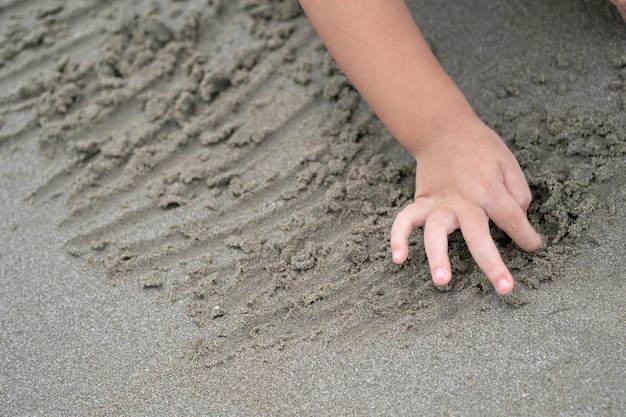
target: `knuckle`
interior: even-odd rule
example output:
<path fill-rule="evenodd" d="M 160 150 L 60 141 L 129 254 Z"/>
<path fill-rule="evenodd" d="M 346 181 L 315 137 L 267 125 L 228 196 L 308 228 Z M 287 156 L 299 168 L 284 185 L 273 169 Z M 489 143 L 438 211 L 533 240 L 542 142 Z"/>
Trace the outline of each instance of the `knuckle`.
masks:
<path fill-rule="evenodd" d="M 517 200 L 518 204 L 525 210 L 529 207 L 532 201 L 532 195 L 530 194 L 525 194 L 525 195 L 518 197 Z"/>
<path fill-rule="evenodd" d="M 469 224 L 471 225 L 466 225 L 462 232 L 465 240 L 467 241 L 468 245 L 479 246 L 483 246 L 491 237 L 491 236 L 487 229 L 481 224 Z"/>
<path fill-rule="evenodd" d="M 485 184 L 481 184 L 476 190 L 478 195 L 482 196 L 486 201 L 491 201 L 498 198 L 496 197 L 500 194 L 501 188 L 500 184 L 496 183 L 487 183 Z"/>
<path fill-rule="evenodd" d="M 445 225 L 446 221 L 444 217 L 441 215 L 436 213 L 432 213 L 427 219 L 425 226 L 425 228 L 433 229 L 437 229 L 441 228 Z"/>
<path fill-rule="evenodd" d="M 431 231 L 437 230 L 438 231 L 444 231 L 448 234 L 458 227 L 457 216 L 454 211 L 444 206 L 441 206 L 430 213 L 428 217 L 425 222 L 424 229 L 427 229 Z"/>
<path fill-rule="evenodd" d="M 510 219 L 508 223 L 506 232 L 510 235 L 516 235 L 520 233 L 523 230 L 524 226 L 522 222 L 521 222 L 517 219 Z"/>
<path fill-rule="evenodd" d="M 493 256 L 489 259 L 485 260 L 481 266 L 481 268 L 485 274 L 489 277 L 495 277 L 500 276 L 505 273 L 507 269 L 502 260 L 498 257 Z"/>

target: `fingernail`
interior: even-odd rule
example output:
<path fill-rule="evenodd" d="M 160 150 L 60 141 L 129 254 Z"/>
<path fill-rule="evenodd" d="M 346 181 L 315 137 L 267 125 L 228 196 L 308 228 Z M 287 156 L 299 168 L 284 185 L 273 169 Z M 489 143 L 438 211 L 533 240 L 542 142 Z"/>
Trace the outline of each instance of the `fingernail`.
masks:
<path fill-rule="evenodd" d="M 495 285 L 497 292 L 501 294 L 507 294 L 512 291 L 514 284 L 513 282 L 508 280 L 508 279 L 503 277 L 498 280 Z"/>
<path fill-rule="evenodd" d="M 392 251 L 392 258 L 395 263 L 400 263 L 401 261 L 401 254 L 399 250 L 396 250 Z"/>
<path fill-rule="evenodd" d="M 434 279 L 437 284 L 442 283 L 446 280 L 447 276 L 446 272 L 443 268 L 439 268 L 435 270 L 434 275 Z"/>

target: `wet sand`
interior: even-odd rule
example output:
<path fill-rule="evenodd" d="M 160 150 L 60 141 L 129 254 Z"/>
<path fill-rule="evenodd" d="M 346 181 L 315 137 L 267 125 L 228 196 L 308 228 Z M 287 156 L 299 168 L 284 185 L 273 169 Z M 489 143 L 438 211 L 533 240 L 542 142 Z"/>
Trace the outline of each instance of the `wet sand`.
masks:
<path fill-rule="evenodd" d="M 0 181 L 1 185 L 0 404 L 5 415 L 619 415 L 626 413 L 624 338 L 626 107 L 626 29 L 610 2 L 583 0 L 509 4 L 412 1 L 409 5 L 439 59 L 467 96 L 479 115 L 503 137 L 519 159 L 534 193 L 529 219 L 550 242 L 547 251 L 527 255 L 494 229 L 498 245 L 517 282 L 513 295 L 499 297 L 473 262 L 458 232 L 451 236 L 452 284 L 438 289 L 430 281 L 419 230 L 412 236 L 410 261 L 400 267 L 391 263 L 387 238 L 394 215 L 412 198 L 414 163 L 377 120 L 329 56 L 295 2 L 252 0 L 246 1 L 0 2 Z"/>

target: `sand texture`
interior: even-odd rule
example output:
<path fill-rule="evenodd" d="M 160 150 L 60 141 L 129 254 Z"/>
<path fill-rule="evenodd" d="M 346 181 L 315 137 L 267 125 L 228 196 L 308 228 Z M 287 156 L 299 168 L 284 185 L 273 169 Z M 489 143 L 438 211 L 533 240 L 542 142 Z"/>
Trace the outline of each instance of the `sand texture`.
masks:
<path fill-rule="evenodd" d="M 295 1 L 249 0 L 22 1 L 0 0 L 0 318 L 0 416 L 127 415 L 590 415 L 613 416 L 626 414 L 625 300 L 626 254 L 626 26 L 609 0 L 500 2 L 409 1 L 409 5 L 435 53 L 484 121 L 498 132 L 517 156 L 534 194 L 528 217 L 548 242 L 548 250 L 526 254 L 494 227 L 494 237 L 516 279 L 515 292 L 499 297 L 473 261 L 458 231 L 449 238 L 454 280 L 441 289 L 431 283 L 420 229 L 411 236 L 409 261 L 401 267 L 392 264 L 387 237 L 395 214 L 413 198 L 415 161 L 392 138 L 333 61 Z"/>

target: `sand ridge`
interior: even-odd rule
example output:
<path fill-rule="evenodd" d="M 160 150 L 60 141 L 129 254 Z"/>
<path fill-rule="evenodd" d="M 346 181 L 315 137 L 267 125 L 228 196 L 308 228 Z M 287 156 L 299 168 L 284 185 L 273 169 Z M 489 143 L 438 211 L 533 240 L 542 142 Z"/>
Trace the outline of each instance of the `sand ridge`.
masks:
<path fill-rule="evenodd" d="M 598 215 L 609 228 L 625 199 L 623 190 L 613 184 L 626 152 L 626 67 L 624 38 L 598 28 L 595 39 L 601 39 L 604 47 L 585 45 L 584 57 L 565 48 L 545 57 L 528 45 L 526 57 L 503 55 L 501 66 L 509 68 L 487 86 L 479 74 L 462 77 L 463 68 L 448 48 L 450 41 L 432 23 L 422 22 L 432 47 L 464 89 L 482 117 L 512 148 L 528 178 L 535 199 L 528 212 L 532 223 L 548 239 L 548 250 L 527 255 L 494 227 L 493 234 L 520 288 L 508 298 L 496 295 L 467 250 L 459 232 L 449 238 L 454 281 L 442 289 L 431 284 L 419 229 L 410 240 L 410 261 L 399 267 L 391 262 L 387 238 L 394 215 L 413 198 L 414 162 L 386 131 L 332 60 L 295 2 L 263 0 L 220 1 L 86 2 L 6 2 L 0 6 L 3 31 L 0 48 L 0 152 L 8 152 L 34 140 L 51 164 L 28 202 L 36 206 L 62 197 L 70 211 L 58 229 L 67 239 L 63 248 L 88 270 L 104 272 L 112 285 L 133 282 L 162 301 L 183 301 L 201 334 L 188 348 L 188 361 L 216 367 L 248 352 L 279 350 L 313 340 L 330 338 L 347 343 L 396 330 L 412 333 L 432 325 L 448 308 L 441 297 L 451 297 L 470 311 L 520 307 L 533 302 L 532 292 L 548 280 L 560 281 L 577 245 L 601 240 Z M 522 22 L 519 13 L 510 12 L 509 37 L 532 40 L 552 36 L 552 28 Z M 587 11 L 589 1 L 572 4 L 591 16 L 583 27 L 606 18 L 609 8 L 595 15 Z M 579 103 L 582 88 L 591 79 L 596 83 L 590 103 Z M 488 46 L 499 33 L 483 38 Z"/>
<path fill-rule="evenodd" d="M 86 267 L 106 271 L 111 281 L 134 280 L 173 299 L 186 299 L 190 315 L 208 332 L 193 350 L 217 362 L 250 344 L 263 347 L 280 345 L 325 331 L 349 332 L 373 322 L 422 321 L 432 313 L 423 311 L 442 290 L 491 295 L 491 287 L 471 259 L 458 232 L 450 238 L 454 280 L 447 288 L 437 289 L 429 281 L 419 230 L 411 242 L 411 261 L 401 268 L 390 264 L 386 237 L 394 214 L 410 200 L 413 166 L 365 105 L 317 39 L 297 5 L 288 2 L 244 1 L 236 3 L 146 5 L 145 9 L 99 3 L 97 11 L 58 5 L 42 8 L 36 15 L 46 29 L 36 39 L 64 51 L 48 69 L 30 78 L 20 74 L 31 65 L 25 54 L 38 43 L 23 41 L 4 68 L 18 80 L 18 90 L 5 100 L 5 119 L 23 119 L 22 126 L 2 141 L 8 142 L 35 131 L 41 147 L 53 159 L 62 154 L 67 164 L 32 196 L 34 202 L 65 194 L 72 214 L 60 225 L 70 236 L 65 249 L 85 262 Z M 504 234 L 493 229 L 506 261 L 520 282 L 533 289 L 546 279 L 558 279 L 570 244 L 582 238 L 598 202 L 592 184 L 611 178 L 610 159 L 625 155 L 623 112 L 606 117 L 548 108 L 518 109 L 514 105 L 487 121 L 510 143 L 527 175 L 536 199 L 529 211 L 530 219 L 548 239 L 550 249 L 540 254 L 523 254 Z M 570 79 L 580 72 L 566 55 L 558 54 L 554 71 L 569 71 Z M 513 84 L 494 90 L 498 101 L 520 96 L 519 87 Z M 75 16 L 90 16 L 89 34 L 72 27 Z M 531 80 L 534 90 L 551 85 L 537 73 Z M 513 295 L 502 300 L 518 307 L 528 301 Z M 66 43 L 73 30 L 82 35 L 78 44 Z M 624 79 L 623 62 L 615 61 L 615 73 Z M 82 53 L 97 47 L 99 54 Z"/>

